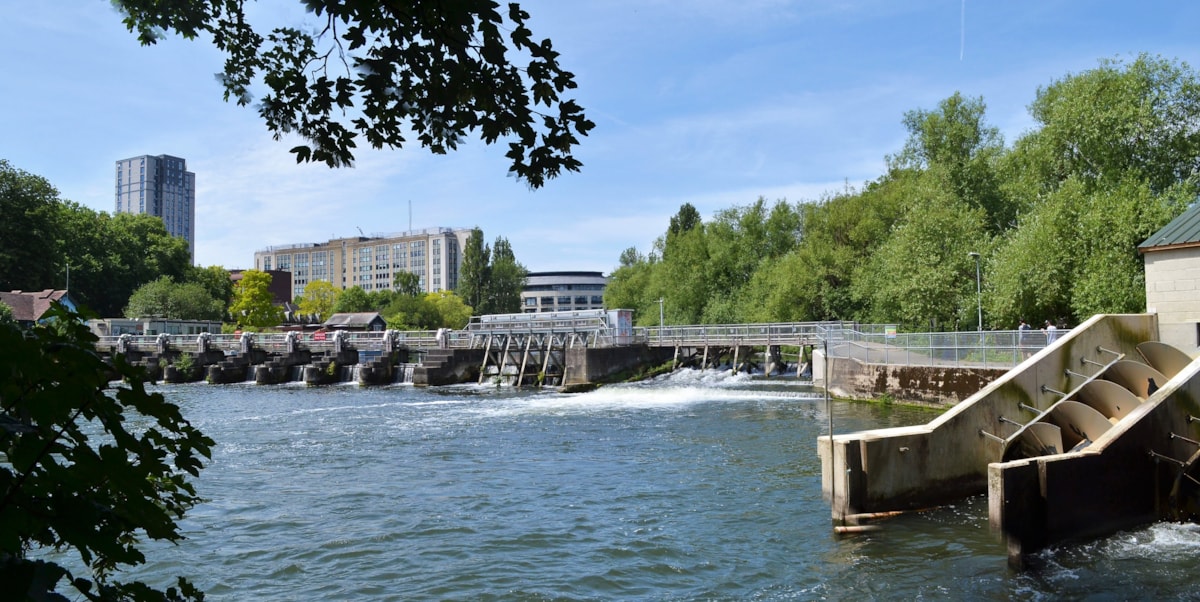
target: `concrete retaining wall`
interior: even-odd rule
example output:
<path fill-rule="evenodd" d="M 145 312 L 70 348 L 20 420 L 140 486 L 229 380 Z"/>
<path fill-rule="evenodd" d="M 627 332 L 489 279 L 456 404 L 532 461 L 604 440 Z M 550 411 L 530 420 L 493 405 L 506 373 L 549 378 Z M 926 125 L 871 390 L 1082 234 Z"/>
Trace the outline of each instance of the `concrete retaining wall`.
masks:
<path fill-rule="evenodd" d="M 610 377 L 621 372 L 630 371 L 661 364 L 672 359 L 675 350 L 668 347 L 650 347 L 643 345 L 607 348 L 575 348 L 566 350 L 566 364 L 563 385 L 568 386 L 603 382 Z"/>
<path fill-rule="evenodd" d="M 854 359 L 832 357 L 829 361 L 830 377 L 830 394 L 836 397 L 850 399 L 870 399 L 888 395 L 899 401 L 911 402 L 950 407 L 966 399 L 1006 373 L 1007 369 L 999 369 L 909 366 L 892 366 L 863 363 Z"/>

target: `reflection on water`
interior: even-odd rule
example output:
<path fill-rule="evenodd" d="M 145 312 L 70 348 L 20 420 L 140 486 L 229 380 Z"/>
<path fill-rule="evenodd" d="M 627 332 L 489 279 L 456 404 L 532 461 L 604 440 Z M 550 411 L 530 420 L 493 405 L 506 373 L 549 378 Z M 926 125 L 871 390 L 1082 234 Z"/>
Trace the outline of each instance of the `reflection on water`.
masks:
<path fill-rule="evenodd" d="M 821 393 L 795 380 L 765 380 L 712 371 L 686 371 L 648 382 L 606 387 L 579 395 L 471 385 L 420 390 L 407 385 L 375 389 L 183 385 L 161 387 L 219 445 L 198 486 L 206 500 L 183 523 L 189 539 L 179 546 L 156 547 L 140 576 L 164 582 L 173 574 L 188 574 L 216 600 L 273 599 L 724 599 L 1117 599 L 1131 597 L 1189 598 L 1188 570 L 1200 539 L 1194 527 L 1159 525 L 1097 542 L 1047 551 L 1023 574 L 1008 571 L 1002 546 L 988 528 L 986 499 L 980 497 L 936 510 L 899 516 L 867 536 L 835 537 L 821 491 L 816 438 L 828 434 L 829 413 Z M 835 432 L 925 423 L 937 414 L 907 407 L 834 402 Z"/>

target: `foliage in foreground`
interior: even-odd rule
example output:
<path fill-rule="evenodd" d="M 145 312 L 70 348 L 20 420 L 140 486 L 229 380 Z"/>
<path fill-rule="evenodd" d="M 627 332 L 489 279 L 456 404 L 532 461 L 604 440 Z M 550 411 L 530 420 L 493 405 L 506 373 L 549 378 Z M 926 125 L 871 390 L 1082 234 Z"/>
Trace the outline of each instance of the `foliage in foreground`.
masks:
<path fill-rule="evenodd" d="M 118 360 L 112 368 L 125 383 L 110 391 L 110 368 L 93 352 L 95 338 L 75 315 L 56 303 L 50 323 L 24 331 L 14 325 L 0 324 L 0 481 L 0 580 L 6 596 L 36 600 L 67 600 L 58 590 L 72 588 L 88 600 L 203 600 L 203 595 L 181 577 L 178 586 L 160 590 L 140 582 L 120 582 L 119 570 L 146 562 L 138 544 L 144 539 L 181 541 L 178 521 L 199 499 L 187 476 L 197 477 L 214 443 L 182 417 L 178 407 L 166 401 L 161 394 L 146 392 L 142 370 Z M 76 566 L 86 567 L 87 574 L 75 574 Z"/>
<path fill-rule="evenodd" d="M 530 15 L 513 1 L 503 13 L 495 0 L 433 0 L 333 2 L 305 0 L 303 4 L 324 27 L 315 31 L 264 26 L 264 11 L 246 10 L 243 2 L 228 0 L 165 2 L 158 0 L 113 0 L 128 27 L 144 45 L 155 44 L 165 32 L 175 32 L 188 39 L 207 37 L 226 57 L 224 72 L 219 75 L 227 99 L 247 106 L 256 95 L 259 114 L 276 139 L 297 134 L 305 143 L 291 149 L 298 161 L 321 161 L 332 167 L 352 165 L 356 146 L 363 142 L 374 148 L 399 148 L 416 142 L 439 155 L 456 149 L 464 137 L 477 134 L 488 145 L 506 139 L 511 173 L 536 188 L 565 171 L 578 171 L 581 165 L 571 151 L 594 126 L 575 101 L 562 96 L 576 86 L 573 74 L 563 68 L 549 38 L 537 42 L 527 25 Z"/>

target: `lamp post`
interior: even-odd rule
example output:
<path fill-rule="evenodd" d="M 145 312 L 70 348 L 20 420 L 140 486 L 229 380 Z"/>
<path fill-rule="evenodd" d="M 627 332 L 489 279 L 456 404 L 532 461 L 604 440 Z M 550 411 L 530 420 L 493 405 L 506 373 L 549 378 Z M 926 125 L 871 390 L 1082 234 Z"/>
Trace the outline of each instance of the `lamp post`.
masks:
<path fill-rule="evenodd" d="M 976 281 L 977 287 L 978 331 L 982 333 L 982 310 L 981 293 L 980 260 L 980 253 L 976 252 L 969 252 L 968 255 L 974 258 L 976 267 Z"/>
<path fill-rule="evenodd" d="M 664 299 L 660 297 L 658 301 L 660 308 L 660 318 L 659 341 L 661 345 L 663 335 L 664 319 Z"/>

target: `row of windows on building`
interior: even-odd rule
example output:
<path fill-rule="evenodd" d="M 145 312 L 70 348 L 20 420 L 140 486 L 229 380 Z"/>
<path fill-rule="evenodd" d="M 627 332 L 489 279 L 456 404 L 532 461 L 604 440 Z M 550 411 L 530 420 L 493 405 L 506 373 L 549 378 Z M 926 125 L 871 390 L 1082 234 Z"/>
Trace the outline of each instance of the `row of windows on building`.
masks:
<path fill-rule="evenodd" d="M 579 306 L 591 304 L 592 305 L 603 305 L 603 296 L 593 295 L 591 296 L 558 296 L 526 297 L 524 301 L 525 307 L 535 307 L 539 305 L 543 307 L 552 306 L 563 306 L 574 305 Z"/>
<path fill-rule="evenodd" d="M 418 277 L 418 286 L 425 290 L 427 275 L 432 276 L 431 285 L 432 290 L 443 290 L 442 259 L 442 239 L 432 239 L 432 274 L 427 274 L 426 258 L 426 241 L 411 241 L 392 244 L 360 247 L 356 252 L 351 252 L 350 280 L 348 284 L 370 290 L 392 289 L 396 273 L 409 272 Z M 330 252 L 320 251 L 275 256 L 276 269 L 292 272 L 294 294 L 299 296 L 310 281 L 322 280 L 331 281 L 331 274 L 328 265 Z M 448 275 L 447 284 L 454 284 L 457 279 L 457 245 L 452 240 L 447 246 Z M 263 258 L 263 270 L 272 270 L 271 255 Z"/>

